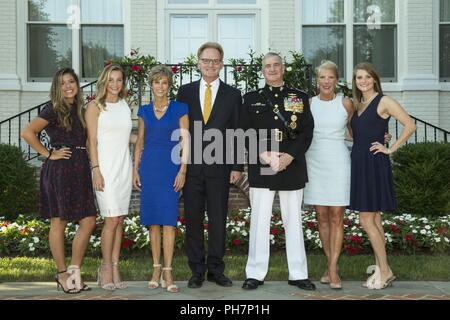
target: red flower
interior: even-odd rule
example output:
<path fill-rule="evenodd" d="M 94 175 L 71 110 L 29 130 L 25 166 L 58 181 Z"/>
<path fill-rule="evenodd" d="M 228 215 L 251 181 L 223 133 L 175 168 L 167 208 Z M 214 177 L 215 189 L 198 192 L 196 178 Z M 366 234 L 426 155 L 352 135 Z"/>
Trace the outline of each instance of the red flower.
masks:
<path fill-rule="evenodd" d="M 399 233 L 399 229 L 395 224 L 391 224 L 390 227 L 394 234 L 398 234 Z"/>
<path fill-rule="evenodd" d="M 178 217 L 177 220 L 178 221 L 182 224 L 185 224 L 186 220 L 184 217 Z"/>
<path fill-rule="evenodd" d="M 361 249 L 358 247 L 354 247 L 351 245 L 346 245 L 345 248 L 346 252 L 350 255 L 356 255 L 360 253 Z"/>
<path fill-rule="evenodd" d="M 127 249 L 131 247 L 134 243 L 133 241 L 129 239 L 125 239 L 122 244 L 122 248 Z"/>
<path fill-rule="evenodd" d="M 276 235 L 280 234 L 280 232 L 277 228 L 273 227 L 272 227 L 270 231 L 271 236 L 272 235 Z"/>
<path fill-rule="evenodd" d="M 351 242 L 355 243 L 356 244 L 361 244 L 362 242 L 362 238 L 357 235 L 352 235 L 350 238 Z"/>
<path fill-rule="evenodd" d="M 232 244 L 236 246 L 240 245 L 241 243 L 240 239 L 234 239 L 233 241 L 232 239 Z"/>
<path fill-rule="evenodd" d="M 172 66 L 171 69 L 174 74 L 179 73 L 177 72 L 181 69 L 177 66 Z"/>
<path fill-rule="evenodd" d="M 441 227 L 436 229 L 436 233 L 440 234 L 438 235 L 443 235 L 447 234 L 448 230 L 449 229 L 445 227 Z"/>
<path fill-rule="evenodd" d="M 204 224 L 204 230 L 208 230 L 208 224 Z"/>
<path fill-rule="evenodd" d="M 136 72 L 140 72 L 142 70 L 141 66 L 137 65 L 133 65 L 131 69 L 132 69 L 132 71 Z"/>
<path fill-rule="evenodd" d="M 314 222 L 308 221 L 306 222 L 308 229 L 314 229 L 316 228 L 316 224 Z"/>
<path fill-rule="evenodd" d="M 407 234 L 406 236 L 405 234 L 404 240 L 407 241 L 414 241 L 414 238 L 412 234 Z"/>
<path fill-rule="evenodd" d="M 86 97 L 87 102 L 90 102 L 96 99 L 96 94 L 92 94 L 92 95 Z"/>
<path fill-rule="evenodd" d="M 243 68 L 242 66 L 236 66 L 235 68 L 234 66 L 234 71 L 239 72 L 240 72 L 244 69 Z"/>

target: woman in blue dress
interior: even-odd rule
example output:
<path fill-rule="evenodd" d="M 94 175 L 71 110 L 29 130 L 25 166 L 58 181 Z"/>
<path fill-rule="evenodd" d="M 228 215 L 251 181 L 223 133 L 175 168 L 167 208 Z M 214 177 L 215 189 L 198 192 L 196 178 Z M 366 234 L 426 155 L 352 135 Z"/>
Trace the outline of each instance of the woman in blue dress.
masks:
<path fill-rule="evenodd" d="M 381 220 L 381 211 L 391 211 L 396 209 L 396 202 L 392 176 L 391 164 L 389 156 L 400 148 L 403 143 L 407 141 L 416 129 L 414 122 L 398 102 L 391 98 L 383 95 L 380 79 L 371 63 L 360 63 L 355 67 L 353 75 L 353 94 L 356 111 L 351 121 L 351 125 L 353 136 L 353 146 L 351 156 L 351 169 L 350 210 L 359 211 L 360 223 L 368 236 L 375 255 L 376 265 L 375 273 L 363 285 L 371 289 L 384 289 L 396 279 L 387 261 L 384 232 Z M 391 116 L 398 120 L 405 127 L 397 141 L 389 149 L 383 144 L 388 127 L 388 123 Z"/>
<path fill-rule="evenodd" d="M 168 96 L 172 82 L 172 72 L 168 67 L 159 65 L 151 69 L 149 78 L 153 99 L 152 103 L 140 107 L 139 111 L 138 138 L 135 150 L 135 159 L 133 177 L 133 184 L 135 188 L 141 191 L 140 216 L 141 224 L 149 226 L 153 263 L 153 275 L 148 284 L 149 289 L 156 289 L 160 285 L 169 292 L 175 293 L 179 291 L 173 280 L 171 269 L 175 240 L 175 228 L 177 224 L 179 193 L 185 182 L 186 167 L 188 159 L 188 145 L 189 141 L 188 128 L 188 105 L 169 100 Z M 161 248 L 161 225 L 163 229 L 164 269 L 160 262 Z"/>

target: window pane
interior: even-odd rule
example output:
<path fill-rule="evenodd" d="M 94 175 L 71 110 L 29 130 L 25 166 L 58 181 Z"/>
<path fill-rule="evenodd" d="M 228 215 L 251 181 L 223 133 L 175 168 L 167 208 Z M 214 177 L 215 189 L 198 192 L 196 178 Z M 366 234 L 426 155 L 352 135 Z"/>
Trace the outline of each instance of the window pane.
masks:
<path fill-rule="evenodd" d="M 361 23 L 369 23 L 374 24 L 386 22 L 395 22 L 395 0 L 354 0 L 354 22 Z"/>
<path fill-rule="evenodd" d="M 178 63 L 184 61 L 186 57 L 192 54 L 196 55 L 198 49 L 208 38 L 208 30 L 207 15 L 203 16 L 171 16 L 171 63 Z"/>
<path fill-rule="evenodd" d="M 208 1 L 210 0 L 168 0 L 168 3 L 171 4 L 208 4 Z"/>
<path fill-rule="evenodd" d="M 450 0 L 440 0 L 440 18 L 441 22 L 450 22 Z"/>
<path fill-rule="evenodd" d="M 317 0 L 315 1 L 303 1 L 303 16 L 304 24 L 315 24 L 336 23 L 340 23 L 344 22 L 344 0 Z"/>
<path fill-rule="evenodd" d="M 255 51 L 254 42 L 254 16 L 219 16 L 218 25 L 218 40 L 222 45 L 224 49 L 224 62 L 227 64 L 230 58 L 247 58 L 251 47 Z"/>
<path fill-rule="evenodd" d="M 309 63 L 311 63 L 314 68 L 320 65 L 321 61 L 325 59 L 333 61 L 338 65 L 340 77 L 345 77 L 345 26 L 333 26 L 331 27 L 303 27 L 303 49 L 305 57 Z"/>
<path fill-rule="evenodd" d="M 61 68 L 72 66 L 72 43 L 71 30 L 64 26 L 40 25 L 28 25 L 28 54 L 29 58 L 28 62 L 29 66 L 29 74 L 28 75 L 29 81 L 37 80 L 50 80 L 55 72 Z"/>
<path fill-rule="evenodd" d="M 123 26 L 84 26 L 82 29 L 82 78 L 97 78 L 101 70 L 103 69 L 105 60 L 123 57 L 124 53 L 124 43 Z"/>
<path fill-rule="evenodd" d="M 362 62 L 369 62 L 373 64 L 382 78 L 392 80 L 396 79 L 396 58 L 397 54 L 396 43 L 396 26 L 383 26 L 379 29 L 372 29 L 365 26 L 354 26 L 354 64 Z"/>
<path fill-rule="evenodd" d="M 29 21 L 47 21 L 64 23 L 68 20 L 69 16 L 67 12 L 71 4 L 71 0 L 28 0 L 28 11 Z"/>
<path fill-rule="evenodd" d="M 440 77 L 443 78 L 450 79 L 450 25 L 441 25 L 440 30 Z"/>
<path fill-rule="evenodd" d="M 122 23 L 122 13 L 123 1 L 121 0 L 81 0 L 81 19 L 82 23 Z"/>
<path fill-rule="evenodd" d="M 218 0 L 218 4 L 256 4 L 256 0 Z"/>

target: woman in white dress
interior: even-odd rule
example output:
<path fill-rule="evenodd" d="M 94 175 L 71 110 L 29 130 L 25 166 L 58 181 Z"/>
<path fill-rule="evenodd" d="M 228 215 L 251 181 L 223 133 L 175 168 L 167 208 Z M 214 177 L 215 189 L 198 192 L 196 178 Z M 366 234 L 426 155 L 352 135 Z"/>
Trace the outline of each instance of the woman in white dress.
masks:
<path fill-rule="evenodd" d="M 335 63 L 325 60 L 317 69 L 317 77 L 320 94 L 312 98 L 311 109 L 315 123 L 312 143 L 306 154 L 307 168 L 309 181 L 304 188 L 304 203 L 315 207 L 319 223 L 319 233 L 323 249 L 327 259 L 328 268 L 321 279 L 321 283 L 328 283 L 332 289 L 341 289 L 342 285 L 338 273 L 338 262 L 343 242 L 343 219 L 345 207 L 349 205 L 350 191 L 350 153 L 345 142 L 346 132 L 353 114 L 353 104 L 349 98 L 335 94 L 338 78 L 338 69 Z"/>
<path fill-rule="evenodd" d="M 96 100 L 89 103 L 85 114 L 88 133 L 88 147 L 92 168 L 93 186 L 95 191 L 100 214 L 105 218 L 101 236 L 102 263 L 98 270 L 98 285 L 106 290 L 124 289 L 128 285 L 121 280 L 118 266 L 123 232 L 123 224 L 124 218 L 128 213 L 132 187 L 132 164 L 129 147 L 132 127 L 131 110 L 124 99 L 127 93 L 125 86 L 125 73 L 119 65 L 109 65 L 103 70 L 98 80 Z"/>

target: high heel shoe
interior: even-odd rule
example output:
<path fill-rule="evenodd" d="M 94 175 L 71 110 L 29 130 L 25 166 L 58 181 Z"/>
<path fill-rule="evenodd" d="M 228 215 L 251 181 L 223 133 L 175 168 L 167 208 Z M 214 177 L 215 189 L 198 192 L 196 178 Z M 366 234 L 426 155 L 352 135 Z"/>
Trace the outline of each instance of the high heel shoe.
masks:
<path fill-rule="evenodd" d="M 80 267 L 76 265 L 70 265 L 67 269 L 67 273 L 68 273 L 72 276 L 68 277 L 72 279 L 74 283 L 76 288 L 80 291 L 84 290 L 83 289 L 83 287 L 81 284 L 81 274 Z"/>
<path fill-rule="evenodd" d="M 330 279 L 328 273 L 328 269 L 320 279 L 320 283 L 324 284 L 328 284 L 330 283 Z"/>
<path fill-rule="evenodd" d="M 163 272 L 162 271 L 160 282 L 161 282 L 161 286 L 162 288 L 166 288 L 167 292 L 174 293 L 178 293 L 179 291 L 179 290 L 178 286 L 172 283 L 172 284 L 167 286 L 167 281 L 163 278 L 164 271 L 172 271 L 172 268 L 170 267 L 166 267 L 162 268 Z"/>
<path fill-rule="evenodd" d="M 129 286 L 128 285 L 126 282 L 122 281 L 118 282 L 114 282 L 115 288 L 118 289 L 125 289 Z M 113 268 L 116 267 L 118 268 L 119 264 L 118 262 L 113 262 L 112 264 Z"/>
<path fill-rule="evenodd" d="M 64 287 L 59 278 L 59 275 L 62 274 L 67 273 L 67 269 L 63 271 L 57 272 L 55 276 L 55 281 L 57 285 L 57 290 L 58 292 L 61 288 L 63 292 L 67 294 L 75 294 L 80 293 L 81 290 L 77 289 L 73 278 L 71 274 L 66 280 L 66 285 L 67 289 Z"/>
<path fill-rule="evenodd" d="M 104 284 L 103 283 L 103 277 L 102 275 L 103 267 L 107 266 L 111 266 L 111 264 L 107 264 L 103 263 L 99 266 L 97 273 L 97 282 L 98 286 L 105 290 L 110 291 L 114 291 L 116 288 L 115 284 L 112 282 Z"/>
<path fill-rule="evenodd" d="M 150 280 L 148 283 L 148 288 L 151 289 L 155 289 L 159 287 L 159 283 L 158 281 Z M 155 269 L 156 268 L 160 268 L 163 266 L 160 264 L 153 264 L 153 268 Z M 161 271 L 161 275 L 162 277 L 162 273 Z"/>

